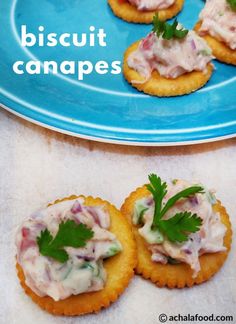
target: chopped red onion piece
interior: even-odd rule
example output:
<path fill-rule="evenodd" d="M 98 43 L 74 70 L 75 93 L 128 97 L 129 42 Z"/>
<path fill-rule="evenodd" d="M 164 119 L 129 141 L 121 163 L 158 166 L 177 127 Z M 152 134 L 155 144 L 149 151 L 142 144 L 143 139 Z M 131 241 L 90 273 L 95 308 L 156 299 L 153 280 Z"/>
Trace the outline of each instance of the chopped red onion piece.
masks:
<path fill-rule="evenodd" d="M 48 280 L 51 281 L 51 277 L 50 268 L 47 266 L 46 265 L 45 273 Z"/>
<path fill-rule="evenodd" d="M 193 252 L 189 249 L 184 249 L 184 252 L 189 255 L 193 254 L 191 253 Z"/>
<path fill-rule="evenodd" d="M 88 213 L 92 216 L 96 224 L 99 224 L 97 225 L 101 226 L 99 217 L 97 213 L 93 207 L 86 206 L 86 209 Z"/>
<path fill-rule="evenodd" d="M 153 39 L 153 33 L 150 33 L 147 37 L 142 40 L 141 45 L 142 49 L 145 50 L 149 50 L 152 46 L 154 42 Z"/>
<path fill-rule="evenodd" d="M 23 251 L 31 247 L 32 247 L 36 246 L 36 242 L 32 240 L 31 240 L 26 239 L 22 240 L 20 247 L 20 250 Z"/>
<path fill-rule="evenodd" d="M 82 212 L 82 207 L 79 201 L 76 201 L 72 207 L 71 210 L 72 213 L 75 214 Z"/>
<path fill-rule="evenodd" d="M 83 259 L 85 261 L 90 262 L 88 261 L 93 261 L 96 259 L 92 256 L 80 255 L 77 255 L 78 260 L 79 259 Z"/>
<path fill-rule="evenodd" d="M 199 204 L 197 196 L 191 196 L 193 197 L 189 197 L 189 200 L 192 205 L 195 206 Z"/>
<path fill-rule="evenodd" d="M 153 205 L 154 201 L 152 197 L 151 197 L 147 199 L 146 204 L 149 206 Z"/>
<path fill-rule="evenodd" d="M 196 50 L 196 45 L 193 39 L 191 41 L 191 46 L 193 50 Z"/>
<path fill-rule="evenodd" d="M 28 228 L 24 227 L 22 229 L 22 234 L 23 238 L 27 238 L 29 236 L 30 230 Z"/>

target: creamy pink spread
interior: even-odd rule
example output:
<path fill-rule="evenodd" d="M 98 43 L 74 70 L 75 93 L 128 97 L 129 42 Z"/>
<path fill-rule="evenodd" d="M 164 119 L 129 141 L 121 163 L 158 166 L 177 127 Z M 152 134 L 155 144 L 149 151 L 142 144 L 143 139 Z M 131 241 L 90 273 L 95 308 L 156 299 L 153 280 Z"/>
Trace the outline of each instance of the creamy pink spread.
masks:
<path fill-rule="evenodd" d="M 173 5 L 176 0 L 128 0 L 131 4 L 135 6 L 138 10 L 143 11 L 150 11 L 158 9 L 164 9 L 168 8 L 172 5 Z"/>
<path fill-rule="evenodd" d="M 227 250 L 226 249 L 223 242 L 226 231 L 226 226 L 221 222 L 220 215 L 213 210 L 213 206 L 216 202 L 216 200 L 213 192 L 204 188 L 204 194 L 197 194 L 192 197 L 180 200 L 167 212 L 163 219 L 167 219 L 179 212 L 188 211 L 194 214 L 195 212 L 202 220 L 202 224 L 199 231 L 188 236 L 188 241 L 181 243 L 169 241 L 162 233 L 152 229 L 154 210 L 154 203 L 151 196 L 137 201 L 136 200 L 133 218 L 133 223 L 138 225 L 138 220 L 142 211 L 144 210 L 142 221 L 143 227 L 139 227 L 139 233 L 145 239 L 152 254 L 152 261 L 164 264 L 168 263 L 170 259 L 179 262 L 183 262 L 189 264 L 193 272 L 193 277 L 196 277 L 200 269 L 199 256 L 208 253 L 213 253 Z M 171 197 L 182 190 L 193 185 L 183 180 L 178 180 L 168 186 L 168 191 L 166 196 L 164 199 L 164 204 Z"/>
<path fill-rule="evenodd" d="M 204 35 L 208 34 L 227 44 L 232 50 L 236 50 L 236 12 L 232 10 L 230 6 L 226 0 L 207 0 L 204 8 L 200 14 L 200 19 L 202 23 L 200 30 L 200 35 Z"/>
<path fill-rule="evenodd" d="M 103 289 L 106 281 L 106 272 L 103 266 L 103 259 L 113 256 L 122 250 L 121 244 L 112 233 L 108 230 L 110 226 L 110 217 L 104 206 L 98 207 L 85 206 L 82 198 L 65 201 L 51 206 L 37 212 L 28 220 L 24 221 L 19 228 L 16 236 L 17 256 L 17 261 L 22 268 L 25 276 L 26 283 L 38 296 L 50 296 L 56 301 L 64 299 L 71 295 L 75 295 L 86 292 L 97 291 Z M 69 219 L 73 220 L 78 223 L 82 223 L 91 228 L 94 233 L 92 239 L 87 242 L 85 247 L 79 248 L 66 247 L 65 249 L 69 256 L 68 261 L 63 264 L 51 258 L 41 255 L 36 241 L 41 232 L 47 228 L 54 237 L 56 235 L 60 223 Z"/>
<path fill-rule="evenodd" d="M 205 41 L 205 40 L 200 37 L 193 31 L 189 31 L 186 37 L 182 39 L 175 39 L 167 40 L 157 36 L 154 32 L 149 33 L 140 43 L 137 50 L 130 54 L 127 62 L 129 67 L 137 71 L 140 75 L 144 77 L 144 83 L 148 80 L 154 70 L 158 71 L 160 75 L 166 78 L 174 79 L 183 74 L 194 71 L 193 70 L 207 72 L 207 64 L 213 59 L 212 52 L 210 48 Z M 133 80 L 133 82 L 141 82 Z"/>

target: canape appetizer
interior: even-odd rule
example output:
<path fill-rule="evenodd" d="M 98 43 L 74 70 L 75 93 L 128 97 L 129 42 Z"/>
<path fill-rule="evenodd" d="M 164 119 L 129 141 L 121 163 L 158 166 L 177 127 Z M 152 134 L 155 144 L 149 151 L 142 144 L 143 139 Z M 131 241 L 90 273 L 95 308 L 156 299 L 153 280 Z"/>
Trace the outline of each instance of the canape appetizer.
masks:
<path fill-rule="evenodd" d="M 208 45 L 212 48 L 213 54 L 217 59 L 223 62 L 230 64 L 236 65 L 236 0 L 207 0 L 204 8 L 201 12 L 199 18 L 200 20 L 195 27 L 195 30 L 207 41 Z"/>
<path fill-rule="evenodd" d="M 184 4 L 184 0 L 107 0 L 110 6 L 115 15 L 124 20 L 129 22 L 150 24 L 152 22 L 154 14 L 158 12 L 160 20 L 164 21 L 173 17 L 177 15 L 182 9 Z"/>
<path fill-rule="evenodd" d="M 176 20 L 171 25 L 165 22 L 161 22 L 156 14 L 153 21 L 154 26 L 151 32 L 143 39 L 131 45 L 125 53 L 124 57 L 123 72 L 126 79 L 131 85 L 139 90 L 151 95 L 158 96 L 174 96 L 188 94 L 202 87 L 211 77 L 213 69 L 211 62 L 213 58 L 211 50 L 204 39 L 198 36 L 196 32 L 184 29 Z"/>
<path fill-rule="evenodd" d="M 216 200 L 213 192 L 198 184 L 191 184 L 186 181 L 180 180 L 176 180 L 171 184 L 168 185 L 155 175 L 149 175 L 150 184 L 137 189 L 125 201 L 121 209 L 122 213 L 128 218 L 133 227 L 138 249 L 138 264 L 136 270 L 137 273 L 150 280 L 160 287 L 167 286 L 170 288 L 182 288 L 186 286 L 190 287 L 195 284 L 199 284 L 207 280 L 217 272 L 223 264 L 227 256 L 231 246 L 231 238 L 232 234 L 230 221 L 225 209 L 220 202 Z"/>
<path fill-rule="evenodd" d="M 37 212 L 20 226 L 16 236 L 18 277 L 25 291 L 41 308 L 55 315 L 77 315 L 95 312 L 115 301 L 128 284 L 133 275 L 136 259 L 136 250 L 132 232 L 129 223 L 119 211 L 111 204 L 98 198 L 72 196 L 58 201 Z"/>

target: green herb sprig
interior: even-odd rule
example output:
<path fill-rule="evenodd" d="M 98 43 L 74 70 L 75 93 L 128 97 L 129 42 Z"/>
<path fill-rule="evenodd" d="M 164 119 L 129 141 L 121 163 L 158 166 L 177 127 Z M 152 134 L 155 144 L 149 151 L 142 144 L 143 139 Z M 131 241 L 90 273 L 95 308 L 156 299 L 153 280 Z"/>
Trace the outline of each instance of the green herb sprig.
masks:
<path fill-rule="evenodd" d="M 187 198 L 197 193 L 203 193 L 204 189 L 200 186 L 195 186 L 189 187 L 179 192 L 168 200 L 164 206 L 163 200 L 167 193 L 167 186 L 166 182 L 162 182 L 161 178 L 154 174 L 150 174 L 149 177 L 150 184 L 147 185 L 147 189 L 152 193 L 155 205 L 153 222 L 152 227 L 157 228 L 172 242 L 183 242 L 188 240 L 188 234 L 197 232 L 200 228 L 202 222 L 201 218 L 196 215 L 198 214 L 193 214 L 187 211 L 178 213 L 172 217 L 166 220 L 163 220 L 163 216 L 166 214 L 169 209 L 175 205 L 175 203 L 181 199 Z"/>
<path fill-rule="evenodd" d="M 228 3 L 233 11 L 236 11 L 236 0 L 227 0 Z"/>
<path fill-rule="evenodd" d="M 157 12 L 153 18 L 153 27 L 152 31 L 155 32 L 158 37 L 161 37 L 168 40 L 175 38 L 180 39 L 184 38 L 188 33 L 188 30 L 183 28 L 177 29 L 178 23 L 178 22 L 175 18 L 175 22 L 174 20 L 173 24 L 169 24 L 160 20 L 159 19 Z"/>
<path fill-rule="evenodd" d="M 75 247 L 73 248 L 83 247 L 86 245 L 86 241 L 93 237 L 93 231 L 83 224 L 78 224 L 72 220 L 68 220 L 65 222 L 61 222 L 57 233 L 55 237 L 52 236 L 48 229 L 43 230 L 38 238 L 37 236 L 37 242 L 39 249 L 40 253 L 44 256 L 50 257 L 60 262 L 61 263 L 65 263 L 69 257 L 67 252 L 62 248 L 67 247 Z"/>

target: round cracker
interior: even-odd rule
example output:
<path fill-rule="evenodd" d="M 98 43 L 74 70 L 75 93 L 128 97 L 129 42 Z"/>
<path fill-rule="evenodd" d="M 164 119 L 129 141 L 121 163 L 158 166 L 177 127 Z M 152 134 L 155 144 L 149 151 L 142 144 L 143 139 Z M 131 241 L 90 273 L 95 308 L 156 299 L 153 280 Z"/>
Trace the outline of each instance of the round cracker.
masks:
<path fill-rule="evenodd" d="M 156 263 L 151 260 L 151 253 L 148 249 L 148 246 L 145 240 L 140 236 L 137 226 L 133 225 L 133 230 L 137 244 L 138 254 L 138 263 L 136 269 L 136 273 L 142 275 L 145 279 L 149 279 L 159 287 L 179 288 L 190 287 L 195 284 L 199 284 L 206 281 L 216 273 L 222 266 L 226 259 L 231 247 L 232 233 L 230 220 L 225 209 L 218 200 L 217 204 L 213 207 L 215 211 L 220 213 L 222 223 L 228 228 L 224 238 L 224 246 L 228 249 L 224 252 L 211 253 L 205 254 L 199 257 L 201 269 L 196 278 L 192 278 L 192 271 L 189 265 L 184 263 L 176 264 L 177 265 L 169 264 L 164 265 L 160 263 Z M 131 224 L 135 201 L 146 196 L 150 196 L 150 193 L 145 186 L 143 186 L 130 194 L 130 195 L 125 201 L 121 208 L 121 212 L 128 218 Z"/>
<path fill-rule="evenodd" d="M 145 79 L 138 72 L 128 66 L 127 60 L 130 54 L 136 50 L 137 50 L 140 41 L 137 41 L 129 47 L 126 51 L 124 55 L 123 72 L 126 79 L 131 85 L 140 91 L 155 96 L 163 97 L 178 96 L 191 93 L 197 90 L 205 85 L 208 81 L 212 75 L 213 67 L 211 63 L 208 63 L 206 73 L 199 71 L 195 71 L 183 74 L 175 79 L 169 79 L 161 76 L 156 70 L 152 72 L 151 78 L 144 83 L 140 83 Z"/>
<path fill-rule="evenodd" d="M 229 47 L 223 42 L 218 40 L 210 35 L 206 35 L 204 36 L 200 36 L 205 39 L 209 46 L 211 47 L 213 54 L 216 58 L 218 60 L 225 63 L 229 64 L 236 65 L 236 50 L 233 50 Z M 199 22 L 195 25 L 194 30 L 198 33 L 201 26 L 201 22 Z"/>
<path fill-rule="evenodd" d="M 127 0 L 108 0 L 108 2 L 114 14 L 120 18 L 121 18 L 126 21 L 134 23 L 141 23 L 148 24 L 152 23 L 153 19 L 153 16 L 157 13 L 160 20 L 164 21 L 168 19 L 170 19 L 177 15 L 182 9 L 184 4 L 184 0 L 176 0 L 176 1 L 173 5 L 168 8 L 160 10 L 148 11 L 142 11 L 138 10 L 135 6 L 131 5 Z"/>
<path fill-rule="evenodd" d="M 19 264 L 16 265 L 20 282 L 26 293 L 37 304 L 43 309 L 55 315 L 64 315 L 73 316 L 96 312 L 108 306 L 117 299 L 127 286 L 132 277 L 133 277 L 137 259 L 136 254 L 136 246 L 133 234 L 129 223 L 125 217 L 112 205 L 108 202 L 98 198 L 79 196 L 72 196 L 64 199 L 55 201 L 54 203 L 58 203 L 65 200 L 78 198 L 81 197 L 85 199 L 85 205 L 92 206 L 99 206 L 103 205 L 108 211 L 110 215 L 111 221 L 110 231 L 115 234 L 117 238 L 121 243 L 123 247 L 123 251 L 112 257 L 104 260 L 104 264 L 107 274 L 107 281 L 103 290 L 75 295 L 71 296 L 65 300 L 55 301 L 50 296 L 41 297 L 36 294 L 26 285 L 23 270 Z"/>

